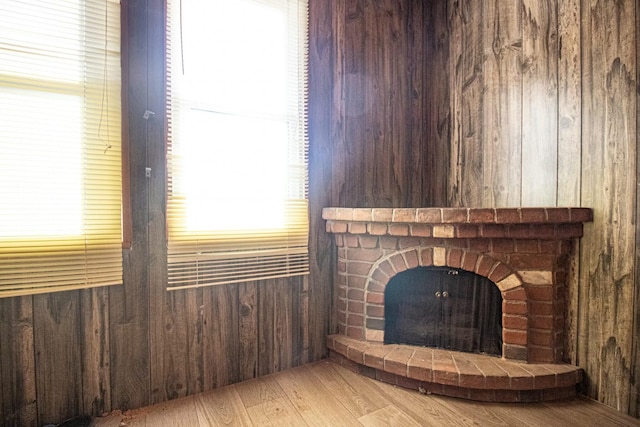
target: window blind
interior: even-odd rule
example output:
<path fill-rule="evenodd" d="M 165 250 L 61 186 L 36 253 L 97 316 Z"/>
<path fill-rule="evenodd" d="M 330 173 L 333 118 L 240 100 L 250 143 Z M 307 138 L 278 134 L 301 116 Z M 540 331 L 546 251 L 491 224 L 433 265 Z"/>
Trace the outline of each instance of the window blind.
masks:
<path fill-rule="evenodd" d="M 168 4 L 168 36 L 167 109 L 169 113 L 167 153 L 168 187 L 168 287 L 175 289 L 308 274 L 307 131 L 306 106 L 307 80 L 307 0 L 170 0 Z"/>
<path fill-rule="evenodd" d="M 0 297 L 14 296 L 122 283 L 121 208 L 120 85 L 120 6 L 118 0 L 0 0 L 0 205 Z"/>

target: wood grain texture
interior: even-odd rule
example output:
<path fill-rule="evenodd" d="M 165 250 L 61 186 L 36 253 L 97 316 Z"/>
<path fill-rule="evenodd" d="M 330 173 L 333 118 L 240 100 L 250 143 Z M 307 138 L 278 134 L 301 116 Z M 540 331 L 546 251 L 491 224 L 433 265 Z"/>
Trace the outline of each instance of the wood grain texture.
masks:
<path fill-rule="evenodd" d="M 0 384 L 2 400 L 0 423 L 9 426 L 38 425 L 37 397 L 33 319 L 33 297 L 26 296 L 4 299 L 0 299 L 0 370 L 1 380 Z"/>
<path fill-rule="evenodd" d="M 518 403 L 502 404 L 479 402 L 424 394 L 377 381 L 326 361 L 322 361 L 256 380 L 243 383 L 122 414 L 115 414 L 94 420 L 93 427 L 115 427 L 122 421 L 126 426 L 183 427 L 222 425 L 273 426 L 337 426 L 352 425 L 363 426 L 513 426 L 517 425 L 565 427 L 582 426 L 639 426 L 640 422 L 600 403 L 582 398 L 543 403 Z M 364 402 L 368 404 L 357 404 L 358 408 L 354 414 L 354 402 Z M 326 383 L 337 385 L 337 389 L 327 388 Z M 321 384 L 315 388 L 308 385 L 317 383 Z"/>
<path fill-rule="evenodd" d="M 582 309 L 581 336 L 579 340 L 578 361 L 587 371 L 587 394 L 625 412 L 629 410 L 630 398 L 630 366 L 633 323 L 634 269 L 635 231 L 627 226 L 635 213 L 635 175 L 627 172 L 636 169 L 635 157 L 628 154 L 636 151 L 636 82 L 635 13 L 630 3 L 587 2 L 582 9 L 583 77 L 583 147 L 582 204 L 595 207 L 594 223 L 581 243 L 581 284 L 584 290 L 580 299 L 585 305 Z M 592 321 L 594 312 L 599 318 L 597 322 Z"/>
<path fill-rule="evenodd" d="M 523 0 L 522 35 L 522 174 L 521 206 L 555 206 L 557 199 L 557 186 L 558 90 L 558 38 L 557 1 L 545 0 Z"/>

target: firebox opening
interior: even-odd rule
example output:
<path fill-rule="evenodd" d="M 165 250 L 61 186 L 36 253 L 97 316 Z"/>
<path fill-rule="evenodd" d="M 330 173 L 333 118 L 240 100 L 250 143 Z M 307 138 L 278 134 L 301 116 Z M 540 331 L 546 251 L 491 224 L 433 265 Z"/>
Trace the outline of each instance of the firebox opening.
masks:
<path fill-rule="evenodd" d="M 468 271 L 444 267 L 418 267 L 399 273 L 391 279 L 386 287 L 384 297 L 385 316 L 384 343 L 409 344 L 468 352 L 492 354 L 500 356 L 502 352 L 502 296 L 496 285 L 488 279 Z"/>

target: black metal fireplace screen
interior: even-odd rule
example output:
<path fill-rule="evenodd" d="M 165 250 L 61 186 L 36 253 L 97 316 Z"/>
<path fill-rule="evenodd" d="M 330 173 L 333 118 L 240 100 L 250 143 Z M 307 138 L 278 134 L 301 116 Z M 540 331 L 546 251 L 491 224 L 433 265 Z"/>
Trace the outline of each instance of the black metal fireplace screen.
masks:
<path fill-rule="evenodd" d="M 443 267 L 419 267 L 399 273 L 390 280 L 386 288 L 384 297 L 385 317 L 384 343 L 407 344 L 478 353 L 502 355 L 502 300 L 500 292 L 496 285 L 488 279 L 468 271 Z"/>

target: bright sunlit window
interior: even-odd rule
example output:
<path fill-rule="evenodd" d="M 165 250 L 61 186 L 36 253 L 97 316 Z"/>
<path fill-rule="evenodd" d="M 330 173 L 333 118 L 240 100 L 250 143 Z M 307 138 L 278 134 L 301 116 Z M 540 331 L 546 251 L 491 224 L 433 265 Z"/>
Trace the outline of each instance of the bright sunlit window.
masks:
<path fill-rule="evenodd" d="M 0 0 L 0 201 L 0 297 L 117 284 L 122 281 L 121 217 L 120 84 L 120 8 L 117 0 Z"/>
<path fill-rule="evenodd" d="M 170 128 L 168 142 L 168 176 L 169 288 L 180 288 L 304 274 L 308 271 L 307 237 L 308 228 L 306 163 L 307 158 L 306 113 L 307 1 L 293 0 L 171 0 L 168 27 L 169 51 L 168 104 Z"/>

